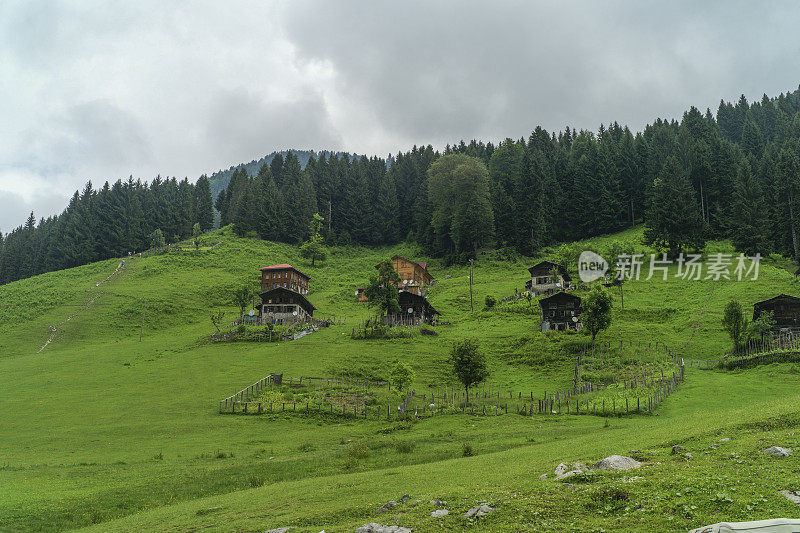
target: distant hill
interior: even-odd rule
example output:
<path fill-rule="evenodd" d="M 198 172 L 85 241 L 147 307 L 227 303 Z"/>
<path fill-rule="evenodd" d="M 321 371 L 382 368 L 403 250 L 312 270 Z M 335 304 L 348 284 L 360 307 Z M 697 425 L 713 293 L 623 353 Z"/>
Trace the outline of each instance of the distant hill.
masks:
<path fill-rule="evenodd" d="M 325 150 L 321 151 L 309 150 L 282 150 L 284 151 L 273 152 L 257 160 L 229 167 L 227 170 L 221 170 L 213 173 L 209 178 L 212 197 L 215 199 L 220 191 L 226 188 L 234 171 L 238 168 L 244 167 L 250 176 L 256 175 L 258 171 L 264 163 L 270 164 L 276 155 L 280 154 L 284 157 L 287 153 L 292 152 L 297 156 L 302 167 L 304 168 L 311 156 L 318 158 L 323 155 L 327 157 L 331 155 L 342 156 L 347 156 L 352 159 L 359 156 L 345 152 L 334 152 Z"/>

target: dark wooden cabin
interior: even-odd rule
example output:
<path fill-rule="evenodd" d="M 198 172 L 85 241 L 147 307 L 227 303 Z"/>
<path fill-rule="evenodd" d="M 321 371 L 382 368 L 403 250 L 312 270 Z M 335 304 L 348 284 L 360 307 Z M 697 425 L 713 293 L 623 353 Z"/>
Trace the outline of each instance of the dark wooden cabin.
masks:
<path fill-rule="evenodd" d="M 437 321 L 440 314 L 430 303 L 425 297 L 408 291 L 400 291 L 398 295 L 398 300 L 400 307 L 400 312 L 395 314 L 391 314 L 387 316 L 387 322 L 391 324 L 406 324 L 410 325 L 423 324 L 431 324 Z"/>
<path fill-rule="evenodd" d="M 579 330 L 583 327 L 580 320 L 581 310 L 581 298 L 575 295 L 564 292 L 557 293 L 540 299 L 539 302 L 542 314 L 541 331 L 556 330 Z"/>
<path fill-rule="evenodd" d="M 564 266 L 560 264 L 545 260 L 538 263 L 528 269 L 532 278 L 526 282 L 526 289 L 534 295 L 546 294 L 562 290 L 569 286 L 571 278 Z M 555 270 L 558 275 L 553 275 Z"/>
<path fill-rule="evenodd" d="M 279 287 L 261 293 L 260 295 L 262 302 L 258 308 L 259 312 L 259 317 L 262 322 L 272 322 L 278 324 L 288 324 L 300 321 L 308 321 L 313 315 L 313 311 L 316 309 L 303 294 L 287 288 Z"/>
<path fill-rule="evenodd" d="M 758 319 L 762 313 L 768 312 L 772 312 L 775 320 L 775 324 L 773 331 L 777 333 L 784 332 L 792 332 L 796 333 L 800 332 L 800 297 L 781 294 L 769 299 L 755 303 L 753 317 L 754 320 Z"/>

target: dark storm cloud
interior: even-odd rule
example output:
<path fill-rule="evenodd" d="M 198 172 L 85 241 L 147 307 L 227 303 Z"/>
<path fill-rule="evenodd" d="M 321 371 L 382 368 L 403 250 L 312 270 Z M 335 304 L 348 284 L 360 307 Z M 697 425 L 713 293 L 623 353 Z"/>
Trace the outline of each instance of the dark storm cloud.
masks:
<path fill-rule="evenodd" d="M 489 140 L 525 136 L 538 124 L 552 130 L 569 126 L 592 129 L 614 120 L 638 130 L 656 117 L 677 118 L 691 105 L 716 110 L 720 98 L 735 100 L 742 92 L 752 99 L 797 88 L 800 77 L 799 7 L 794 3 L 700 2 L 322 2 L 238 3 L 233 7 L 210 1 L 187 4 L 74 2 L 1 2 L 0 8 L 0 229 L 20 225 L 31 208 L 43 216 L 60 211 L 73 191 L 90 179 L 96 186 L 131 175 L 150 180 L 157 174 L 190 178 L 286 148 L 336 149 L 383 155 L 426 142 L 439 146 L 464 138 Z"/>

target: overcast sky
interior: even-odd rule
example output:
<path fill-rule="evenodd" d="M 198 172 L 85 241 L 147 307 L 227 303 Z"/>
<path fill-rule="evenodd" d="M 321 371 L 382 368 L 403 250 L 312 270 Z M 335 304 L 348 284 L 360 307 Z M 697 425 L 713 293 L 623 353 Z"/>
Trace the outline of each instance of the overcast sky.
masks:
<path fill-rule="evenodd" d="M 677 118 L 691 105 L 715 111 L 720 99 L 735 100 L 742 92 L 751 99 L 797 89 L 800 79 L 800 6 L 795 2 L 673 2 L 632 0 L 628 2 L 382 2 L 378 1 L 202 2 L 4 1 L 0 5 L 0 231 L 20 225 L 32 209 L 38 217 L 60 212 L 73 192 L 90 180 L 97 186 L 131 175 L 148 181 L 157 175 L 192 178 L 282 149 L 327 149 L 382 155 L 429 143 L 438 148 L 460 139 L 496 140 L 527 135 L 538 123 L 549 130 L 570 127 L 592 129 L 614 120 L 638 130 L 656 117 Z"/>

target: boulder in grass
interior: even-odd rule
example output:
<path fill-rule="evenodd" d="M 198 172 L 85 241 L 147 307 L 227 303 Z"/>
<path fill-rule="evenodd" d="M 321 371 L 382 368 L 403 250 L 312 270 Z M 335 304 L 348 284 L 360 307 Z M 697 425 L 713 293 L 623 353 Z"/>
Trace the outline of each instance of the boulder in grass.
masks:
<path fill-rule="evenodd" d="M 796 519 L 791 519 L 779 518 L 775 519 L 743 522 L 733 522 L 729 523 L 725 522 L 701 527 L 691 530 L 689 533 L 772 533 L 791 533 L 797 531 L 800 524 L 800 520 Z"/>
<path fill-rule="evenodd" d="M 562 462 L 555 468 L 554 473 L 556 476 L 560 476 L 569 470 L 569 466 Z"/>
<path fill-rule="evenodd" d="M 685 448 L 677 444 L 672 447 L 672 454 L 675 455 L 685 452 Z"/>
<path fill-rule="evenodd" d="M 785 448 L 777 446 L 773 446 L 766 449 L 761 452 L 772 456 L 780 458 L 781 457 L 787 457 L 792 454 L 792 449 L 788 448 Z"/>
<path fill-rule="evenodd" d="M 595 463 L 591 468 L 596 470 L 615 471 L 626 470 L 634 468 L 639 468 L 642 464 L 642 463 L 630 457 L 618 455 L 612 455 Z"/>
<path fill-rule="evenodd" d="M 276 528 L 268 530 L 264 533 L 286 533 L 292 528 L 290 527 L 279 527 L 281 528 Z"/>
<path fill-rule="evenodd" d="M 472 507 L 462 515 L 466 518 L 481 517 L 490 513 L 495 509 L 485 504 L 481 504 Z"/>
<path fill-rule="evenodd" d="M 436 518 L 440 518 L 445 516 L 449 514 L 449 510 L 447 509 L 437 509 L 431 512 L 431 517 Z"/>
<path fill-rule="evenodd" d="M 410 533 L 413 531 L 409 528 L 395 525 L 381 525 L 373 522 L 373 523 L 366 524 L 356 529 L 354 533 Z"/>
<path fill-rule="evenodd" d="M 390 500 L 384 504 L 376 510 L 376 514 L 378 514 L 386 512 L 398 506 L 397 502 L 393 500 Z"/>
<path fill-rule="evenodd" d="M 785 498 L 793 503 L 800 505 L 800 491 L 788 490 L 783 490 L 779 493 L 785 497 Z"/>
<path fill-rule="evenodd" d="M 580 475 L 585 472 L 581 470 L 570 470 L 560 475 L 555 478 L 555 481 L 566 481 L 576 476 Z"/>

